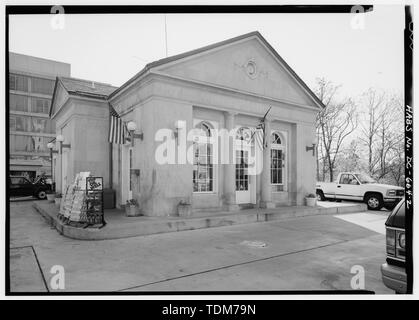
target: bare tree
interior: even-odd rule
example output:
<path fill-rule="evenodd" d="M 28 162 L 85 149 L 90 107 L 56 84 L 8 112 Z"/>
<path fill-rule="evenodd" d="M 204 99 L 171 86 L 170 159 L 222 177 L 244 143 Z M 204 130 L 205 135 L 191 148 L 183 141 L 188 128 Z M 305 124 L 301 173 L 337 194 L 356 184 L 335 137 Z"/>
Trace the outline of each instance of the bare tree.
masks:
<path fill-rule="evenodd" d="M 367 163 L 368 172 L 378 180 L 384 178 L 389 173 L 390 167 L 391 163 L 394 171 L 395 160 L 399 158 L 400 149 L 396 148 L 403 140 L 403 105 L 400 97 L 396 96 L 388 96 L 383 92 L 379 92 L 370 88 L 362 97 L 360 105 L 360 114 L 363 116 L 360 133 L 360 139 L 367 151 L 368 158 Z"/>
<path fill-rule="evenodd" d="M 328 81 L 323 78 L 317 80 L 317 88 L 316 93 L 325 106 L 317 115 L 316 124 L 316 129 L 319 139 L 318 148 L 324 152 L 324 158 L 322 158 L 324 174 L 327 166 L 327 168 L 330 181 L 333 181 L 337 157 L 341 151 L 344 140 L 357 128 L 357 117 L 355 105 L 351 99 L 341 99 L 341 101 L 337 101 L 337 92 L 339 87 Z"/>
<path fill-rule="evenodd" d="M 361 168 L 361 159 L 359 150 L 358 139 L 352 139 L 348 146 L 342 149 L 341 155 L 337 157 L 337 163 L 336 168 L 339 172 L 350 171 L 359 171 Z"/>
<path fill-rule="evenodd" d="M 317 162 L 317 181 L 324 181 L 328 170 L 326 153 L 324 147 L 322 136 L 325 113 L 324 110 L 318 113 L 316 119 L 316 134 L 318 138 L 318 142 L 316 146 Z M 323 78 L 316 78 L 317 83 L 316 94 L 323 103 L 327 109 L 335 95 L 339 87 L 334 85 L 329 81 L 328 81 Z M 320 175 L 320 168 L 321 167 L 322 172 Z"/>
<path fill-rule="evenodd" d="M 397 159 L 400 151 L 396 146 L 400 145 L 404 138 L 403 126 L 401 122 L 403 118 L 399 105 L 401 104 L 400 99 L 396 96 L 395 96 L 388 99 L 384 107 L 381 112 L 381 118 L 379 123 L 378 138 L 379 142 L 377 150 L 378 165 L 374 173 L 378 180 L 380 179 L 388 174 L 389 170 L 389 164 L 394 162 L 393 160 Z"/>
<path fill-rule="evenodd" d="M 399 186 L 402 186 L 404 181 L 405 170 L 404 151 L 405 146 L 404 145 L 404 140 L 403 140 L 393 146 L 392 148 L 394 152 L 394 157 L 388 165 L 388 174 L 390 177 L 392 181 L 391 182 Z"/>
<path fill-rule="evenodd" d="M 378 134 L 381 118 L 381 109 L 385 99 L 384 93 L 378 93 L 376 90 L 370 89 L 362 95 L 360 106 L 360 114 L 363 115 L 363 120 L 361 123 L 361 131 L 360 139 L 364 145 L 367 149 L 368 159 L 368 170 L 369 174 L 373 175 L 375 167 L 378 161 L 378 158 L 373 156 L 375 155 L 374 145 L 377 141 Z"/>

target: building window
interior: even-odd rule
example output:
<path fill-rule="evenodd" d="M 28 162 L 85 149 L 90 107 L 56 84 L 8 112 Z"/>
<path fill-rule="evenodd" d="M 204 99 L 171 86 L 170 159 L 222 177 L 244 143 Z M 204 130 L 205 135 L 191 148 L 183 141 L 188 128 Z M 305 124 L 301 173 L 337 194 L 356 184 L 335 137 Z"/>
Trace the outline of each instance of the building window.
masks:
<path fill-rule="evenodd" d="M 51 120 L 45 118 L 41 118 L 24 116 L 15 115 L 10 117 L 10 130 L 13 131 L 27 132 L 46 133 L 53 133 L 53 126 Z"/>
<path fill-rule="evenodd" d="M 33 138 L 29 136 L 13 135 L 10 142 L 11 146 L 10 146 L 11 151 L 22 152 L 33 152 L 36 150 L 35 147 L 35 142 Z"/>
<path fill-rule="evenodd" d="M 28 77 L 20 75 L 14 74 L 10 74 L 9 77 L 9 86 L 10 90 L 14 90 L 19 91 L 28 92 Z"/>
<path fill-rule="evenodd" d="M 30 130 L 31 132 L 44 133 L 50 133 L 51 130 L 50 129 L 48 125 L 48 119 L 46 119 L 30 117 Z"/>
<path fill-rule="evenodd" d="M 14 116 L 10 116 L 9 119 L 9 130 L 12 131 L 16 131 L 16 118 Z"/>
<path fill-rule="evenodd" d="M 15 116 L 15 131 L 20 131 L 24 132 L 28 131 L 27 128 L 27 122 L 25 117 L 21 116 Z"/>
<path fill-rule="evenodd" d="M 276 192 L 284 191 L 284 171 L 285 165 L 284 140 L 279 133 L 273 133 L 271 136 L 271 182 L 273 191 Z"/>
<path fill-rule="evenodd" d="M 34 153 L 35 152 L 43 152 L 47 151 L 46 142 L 46 138 L 38 136 L 33 136 L 35 137 L 31 137 L 32 139 L 32 144 Z"/>
<path fill-rule="evenodd" d="M 50 104 L 50 100 L 46 99 L 38 98 L 32 98 L 31 105 L 31 112 L 33 113 L 37 113 L 48 114 L 49 112 Z"/>
<path fill-rule="evenodd" d="M 246 127 L 241 127 L 237 130 L 236 137 L 236 152 L 235 150 L 236 157 L 235 161 L 236 171 L 236 191 L 249 191 L 249 155 L 250 151 L 249 147 L 251 147 L 252 133 L 250 129 Z"/>
<path fill-rule="evenodd" d="M 209 125 L 203 122 L 202 122 L 195 127 L 194 141 L 193 148 L 194 153 L 193 172 L 193 192 L 214 192 L 214 181 L 213 158 L 213 147 L 211 141 L 211 130 Z"/>
<path fill-rule="evenodd" d="M 249 185 L 248 164 L 248 151 L 246 150 L 236 150 L 236 191 L 245 191 L 249 190 Z"/>
<path fill-rule="evenodd" d="M 54 88 L 55 83 L 53 80 L 37 78 L 32 78 L 31 81 L 31 92 L 36 93 L 51 95 L 52 95 Z"/>
<path fill-rule="evenodd" d="M 25 112 L 27 112 L 29 111 L 28 104 L 29 101 L 27 97 L 25 96 L 13 94 L 10 94 L 9 105 L 10 110 Z"/>

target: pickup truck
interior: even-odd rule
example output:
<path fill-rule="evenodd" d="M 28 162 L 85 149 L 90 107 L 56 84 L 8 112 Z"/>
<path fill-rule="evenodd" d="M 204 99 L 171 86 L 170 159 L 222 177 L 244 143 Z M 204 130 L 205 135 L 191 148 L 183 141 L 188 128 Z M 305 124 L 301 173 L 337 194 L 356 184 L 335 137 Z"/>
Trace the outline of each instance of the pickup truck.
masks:
<path fill-rule="evenodd" d="M 404 196 L 404 188 L 385 184 L 379 184 L 373 179 L 367 175 L 362 173 L 347 172 L 343 172 L 338 175 L 336 182 L 316 182 L 316 189 L 317 199 L 321 201 L 328 200 L 346 200 L 361 201 L 365 202 L 370 210 L 379 210 L 383 207 L 390 210 L 394 208 Z"/>

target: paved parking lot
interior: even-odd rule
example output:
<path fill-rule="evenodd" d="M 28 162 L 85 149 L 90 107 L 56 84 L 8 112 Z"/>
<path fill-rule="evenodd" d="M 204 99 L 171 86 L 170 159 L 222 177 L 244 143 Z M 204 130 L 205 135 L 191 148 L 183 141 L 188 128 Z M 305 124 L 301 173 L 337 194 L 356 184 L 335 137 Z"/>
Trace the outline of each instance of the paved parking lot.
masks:
<path fill-rule="evenodd" d="M 385 238 L 379 226 L 384 223 L 386 215 L 381 213 L 363 213 L 335 216 L 320 216 L 296 218 L 283 221 L 233 226 L 154 235 L 115 240 L 83 241 L 65 238 L 49 227 L 31 206 L 32 202 L 16 202 L 11 204 L 11 291 L 55 291 L 51 286 L 51 267 L 62 266 L 65 272 L 65 291 L 133 291 L 140 292 L 163 291 L 183 291 L 310 290 L 351 290 L 351 268 L 356 265 L 362 266 L 365 271 L 365 289 L 374 291 L 378 294 L 392 293 L 381 282 L 380 266 L 385 260 Z"/>

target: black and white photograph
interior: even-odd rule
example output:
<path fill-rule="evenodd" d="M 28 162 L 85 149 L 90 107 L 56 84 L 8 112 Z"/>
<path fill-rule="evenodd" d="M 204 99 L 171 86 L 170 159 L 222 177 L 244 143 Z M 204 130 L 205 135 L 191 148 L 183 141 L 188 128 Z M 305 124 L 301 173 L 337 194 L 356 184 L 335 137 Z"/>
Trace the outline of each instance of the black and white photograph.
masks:
<path fill-rule="evenodd" d="M 413 4 L 394 2 L 363 5 L 296 5 L 276 3 L 269 6 L 149 6 L 118 3 L 97 3 L 87 6 L 73 4 L 5 5 L 4 159 L 5 169 L 5 294 L 10 296 L 97 295 L 151 296 L 157 300 L 162 295 L 230 295 L 326 295 L 382 296 L 414 293 L 413 260 Z M 236 307 L 212 305 L 202 310 L 166 304 L 160 314 L 192 317 L 201 311 L 208 315 L 257 314 L 251 302 Z"/>

